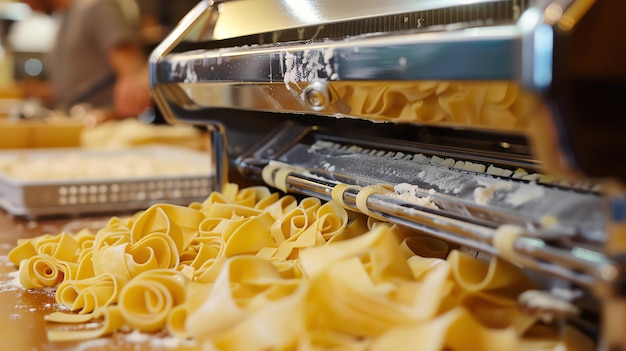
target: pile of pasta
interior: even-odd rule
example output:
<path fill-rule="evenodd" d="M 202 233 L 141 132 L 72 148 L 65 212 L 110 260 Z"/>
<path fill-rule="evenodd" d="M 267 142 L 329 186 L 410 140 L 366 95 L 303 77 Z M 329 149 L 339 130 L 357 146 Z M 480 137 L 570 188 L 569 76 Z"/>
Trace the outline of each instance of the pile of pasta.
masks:
<path fill-rule="evenodd" d="M 112 217 L 106 226 L 94 233 L 86 229 L 73 234 L 61 233 L 20 240 L 9 254 L 9 260 L 19 267 L 19 280 L 25 289 L 56 288 L 56 301 L 67 309 L 48 314 L 50 341 L 84 340 L 132 330 L 147 333 L 167 333 L 185 340 L 193 340 L 205 350 L 314 350 L 331 349 L 354 350 L 517 350 L 523 345 L 535 350 L 565 349 L 570 344 L 561 336 L 541 330 L 535 318 L 520 311 L 516 303 L 517 295 L 533 286 L 519 267 L 496 258 L 486 263 L 451 248 L 444 242 L 346 210 L 335 202 L 323 202 L 316 198 L 298 198 L 273 192 L 265 187 L 240 187 L 228 183 L 221 192 L 214 192 L 203 202 L 184 206 L 157 204 L 128 218 Z M 57 328 L 58 323 L 83 323 L 98 326 L 94 328 Z"/>
<path fill-rule="evenodd" d="M 335 82 L 329 85 L 333 96 L 333 100 L 345 102 L 344 106 L 349 106 L 353 109 L 344 113 L 355 113 L 368 119 L 410 123 L 449 124 L 469 125 L 494 129 L 526 129 L 529 124 L 529 118 L 535 111 L 537 105 L 533 96 L 526 92 L 517 84 L 506 81 L 489 81 L 485 82 L 465 81 L 458 82 L 438 81 L 422 81 L 385 84 L 378 82 L 360 82 L 360 84 Z"/>

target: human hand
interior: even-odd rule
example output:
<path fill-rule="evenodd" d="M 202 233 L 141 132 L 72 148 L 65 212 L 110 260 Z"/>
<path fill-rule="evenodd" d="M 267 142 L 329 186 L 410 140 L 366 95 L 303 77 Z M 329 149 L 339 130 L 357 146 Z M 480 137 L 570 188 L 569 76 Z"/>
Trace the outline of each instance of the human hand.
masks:
<path fill-rule="evenodd" d="M 113 95 L 114 111 L 116 116 L 120 118 L 132 117 L 136 117 L 147 109 L 151 107 L 152 103 L 152 98 L 150 93 L 148 69 L 145 67 L 138 71 L 118 76 L 114 88 Z"/>

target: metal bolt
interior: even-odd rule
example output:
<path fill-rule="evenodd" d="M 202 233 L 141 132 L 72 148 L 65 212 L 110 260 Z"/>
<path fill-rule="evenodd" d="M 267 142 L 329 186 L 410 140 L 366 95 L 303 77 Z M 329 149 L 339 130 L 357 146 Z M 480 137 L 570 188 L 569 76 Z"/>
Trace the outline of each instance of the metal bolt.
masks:
<path fill-rule="evenodd" d="M 324 110 L 330 101 L 330 94 L 329 94 L 326 82 L 322 81 L 314 81 L 307 86 L 304 91 L 304 99 L 307 104 L 315 111 L 320 111 Z"/>

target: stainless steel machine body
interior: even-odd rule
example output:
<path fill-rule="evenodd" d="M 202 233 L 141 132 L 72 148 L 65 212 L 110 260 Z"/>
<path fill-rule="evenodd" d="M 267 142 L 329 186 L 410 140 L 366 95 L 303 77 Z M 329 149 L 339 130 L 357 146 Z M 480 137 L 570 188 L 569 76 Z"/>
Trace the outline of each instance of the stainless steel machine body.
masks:
<path fill-rule="evenodd" d="M 593 316 L 581 316 L 577 321 L 597 333 L 599 348 L 609 350 L 625 349 L 626 305 L 626 196 L 626 142 L 623 138 L 626 110 L 619 100 L 626 87 L 626 48 L 621 42 L 620 14 L 626 10 L 626 2 L 606 0 L 420 0 L 360 1 L 217 0 L 200 2 L 155 50 L 150 58 L 151 84 L 156 103 L 168 122 L 206 125 L 213 139 L 212 158 L 216 171 L 213 189 L 234 178 L 268 184 L 286 192 L 337 200 L 348 207 L 453 242 L 476 252 L 502 256 L 553 279 L 549 285 L 584 289 L 593 301 Z M 510 250 L 498 244 L 499 232 L 512 225 L 520 231 Z M 374 194 L 362 200 L 361 189 L 383 183 L 394 188 L 393 194 Z"/>

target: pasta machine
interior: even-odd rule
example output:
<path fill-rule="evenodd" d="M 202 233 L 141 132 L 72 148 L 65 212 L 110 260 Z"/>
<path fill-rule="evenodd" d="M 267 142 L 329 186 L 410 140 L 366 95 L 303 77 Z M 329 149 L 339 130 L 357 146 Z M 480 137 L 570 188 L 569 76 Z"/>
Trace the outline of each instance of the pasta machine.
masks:
<path fill-rule="evenodd" d="M 573 323 L 597 340 L 599 350 L 626 350 L 626 201 L 624 183 L 626 176 L 625 108 L 620 99 L 626 87 L 626 52 L 621 21 L 626 2 L 609 0 L 343 0 L 215 0 L 199 2 L 155 49 L 150 58 L 150 80 L 155 103 L 168 122 L 205 125 L 212 139 L 211 161 L 217 173 L 211 184 L 216 191 L 226 182 L 265 184 L 289 193 L 336 200 L 348 208 L 444 239 L 479 257 L 499 255 L 527 268 L 543 285 L 547 303 L 533 305 L 531 309 L 562 322 Z M 576 307 L 577 314 L 557 309 L 560 300 Z"/>

